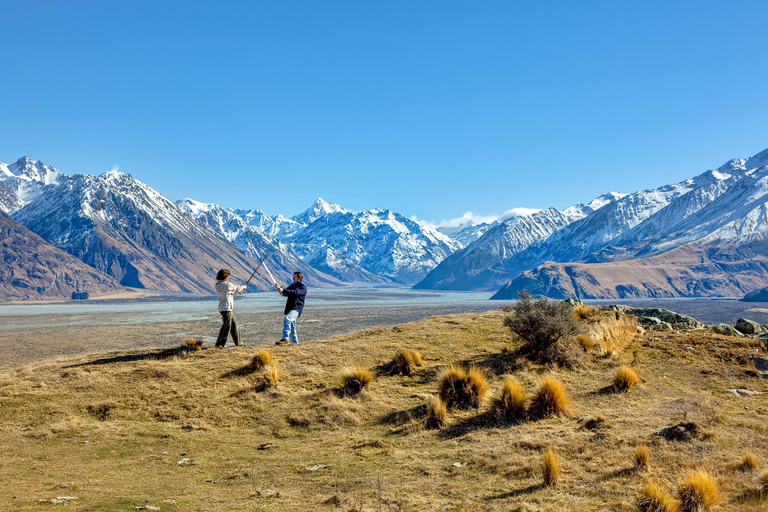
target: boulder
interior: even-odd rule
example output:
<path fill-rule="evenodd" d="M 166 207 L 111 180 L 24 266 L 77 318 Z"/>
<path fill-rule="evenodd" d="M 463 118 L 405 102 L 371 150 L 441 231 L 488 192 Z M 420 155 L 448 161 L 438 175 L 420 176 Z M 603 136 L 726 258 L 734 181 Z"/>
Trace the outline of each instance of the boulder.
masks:
<path fill-rule="evenodd" d="M 766 332 L 762 325 L 754 321 L 742 318 L 739 318 L 734 326 L 736 330 L 741 332 L 746 335 L 751 336 L 756 335 L 765 334 Z"/>
<path fill-rule="evenodd" d="M 754 361 L 755 364 L 755 368 L 759 371 L 764 372 L 768 371 L 768 357 L 756 357 Z"/>
<path fill-rule="evenodd" d="M 737 396 L 754 396 L 762 394 L 761 392 L 743 389 L 729 389 L 724 392 Z"/>
<path fill-rule="evenodd" d="M 619 311 L 635 316 L 639 325 L 646 328 L 663 328 L 667 326 L 674 330 L 695 330 L 702 329 L 706 326 L 691 317 L 668 310 L 659 308 L 639 308 L 622 305 L 613 305 L 609 306 L 604 306 L 600 309 Z M 653 325 L 659 325 L 658 321 L 662 327 L 647 327 Z"/>
<path fill-rule="evenodd" d="M 713 331 L 719 334 L 740 337 L 744 337 L 744 334 L 737 330 L 733 327 L 729 325 L 724 323 L 720 323 L 711 327 Z"/>
<path fill-rule="evenodd" d="M 640 326 L 648 330 L 656 330 L 663 329 L 674 330 L 671 324 L 667 322 L 663 321 L 656 317 L 645 316 L 641 317 L 636 317 L 636 320 Z"/>

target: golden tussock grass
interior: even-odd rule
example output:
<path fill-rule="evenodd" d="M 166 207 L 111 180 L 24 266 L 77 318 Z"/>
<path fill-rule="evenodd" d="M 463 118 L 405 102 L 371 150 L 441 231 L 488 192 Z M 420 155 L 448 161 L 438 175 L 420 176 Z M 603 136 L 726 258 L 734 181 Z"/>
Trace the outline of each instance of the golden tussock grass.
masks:
<path fill-rule="evenodd" d="M 427 428 L 436 429 L 442 428 L 445 425 L 447 417 L 447 406 L 439 396 L 436 395 L 432 397 L 427 408 L 427 415 L 426 424 Z"/>
<path fill-rule="evenodd" d="M 677 491 L 678 497 L 681 503 L 681 510 L 684 512 L 704 512 L 709 510 L 714 506 L 721 501 L 716 482 L 706 471 L 699 470 L 687 473 L 677 487 Z"/>
<path fill-rule="evenodd" d="M 345 397 L 353 396 L 358 394 L 365 390 L 374 379 L 374 375 L 369 369 L 360 367 L 353 367 L 345 370 L 341 378 L 341 384 L 338 392 L 340 396 Z"/>
<path fill-rule="evenodd" d="M 552 375 L 547 373 L 540 381 L 530 403 L 529 410 L 530 414 L 533 418 L 538 419 L 553 415 L 561 415 L 570 413 L 572 410 L 570 403 L 570 398 L 563 383 Z"/>
<path fill-rule="evenodd" d="M 182 348 L 187 350 L 194 351 L 201 351 L 203 348 L 203 340 L 192 337 L 187 337 L 182 344 Z"/>
<path fill-rule="evenodd" d="M 747 452 L 744 457 L 741 464 L 737 467 L 742 471 L 754 471 L 758 469 L 760 465 L 759 460 L 756 455 L 752 452 Z"/>
<path fill-rule="evenodd" d="M 644 486 L 638 499 L 638 512 L 679 512 L 679 504 L 654 482 L 649 480 Z"/>
<path fill-rule="evenodd" d="M 544 486 L 552 486 L 556 484 L 560 477 L 560 472 L 559 463 L 556 455 L 552 448 L 547 448 L 542 455 L 542 475 Z"/>
<path fill-rule="evenodd" d="M 647 445 L 640 445 L 636 447 L 634 455 L 634 471 L 647 471 L 650 467 L 650 458 L 649 449 Z"/>
<path fill-rule="evenodd" d="M 250 364 L 251 368 L 260 369 L 270 365 L 272 362 L 272 358 L 270 352 L 265 349 L 259 349 L 253 357 Z"/>
<path fill-rule="evenodd" d="M 577 334 L 576 337 L 583 349 L 587 352 L 593 349 L 596 343 L 588 336 L 583 334 Z"/>
<path fill-rule="evenodd" d="M 272 365 L 265 369 L 264 374 L 264 382 L 265 386 L 269 388 L 273 388 L 277 387 L 280 383 L 281 379 L 281 374 L 276 366 Z"/>
<path fill-rule="evenodd" d="M 438 394 L 448 409 L 466 409 L 478 407 L 484 403 L 488 393 L 488 387 L 485 376 L 477 367 L 473 366 L 466 370 L 462 366 L 452 365 L 443 370 L 439 377 Z"/>
<path fill-rule="evenodd" d="M 423 359 L 420 353 L 414 349 L 404 348 L 398 350 L 392 360 L 386 366 L 386 372 L 392 374 L 411 375 L 414 367 L 419 367 L 423 365 Z"/>
<path fill-rule="evenodd" d="M 639 378 L 636 372 L 630 367 L 626 365 L 621 365 L 617 370 L 614 376 L 613 383 L 614 388 L 620 391 L 624 392 L 628 391 L 639 382 Z"/>
<path fill-rule="evenodd" d="M 768 498 L 768 470 L 762 473 L 759 479 L 758 490 L 761 497 L 765 499 Z"/>
<path fill-rule="evenodd" d="M 586 305 L 578 305 L 573 308 L 572 315 L 577 320 L 588 320 L 598 318 L 602 315 L 601 311 L 593 307 Z"/>
<path fill-rule="evenodd" d="M 529 401 L 525 392 L 517 380 L 513 377 L 508 377 L 503 381 L 500 395 L 493 401 L 491 415 L 494 420 L 498 422 L 519 422 L 525 419 L 527 414 Z"/>

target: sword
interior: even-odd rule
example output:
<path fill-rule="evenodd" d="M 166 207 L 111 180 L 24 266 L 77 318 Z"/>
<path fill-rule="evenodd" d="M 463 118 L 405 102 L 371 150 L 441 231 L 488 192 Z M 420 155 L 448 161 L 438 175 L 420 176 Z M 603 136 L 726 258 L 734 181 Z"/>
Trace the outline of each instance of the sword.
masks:
<path fill-rule="evenodd" d="M 251 275 L 248 280 L 245 284 L 245 286 L 247 286 L 258 270 L 262 265 L 265 260 L 269 254 L 270 253 L 265 253 L 264 257 L 260 260 L 258 265 Z"/>

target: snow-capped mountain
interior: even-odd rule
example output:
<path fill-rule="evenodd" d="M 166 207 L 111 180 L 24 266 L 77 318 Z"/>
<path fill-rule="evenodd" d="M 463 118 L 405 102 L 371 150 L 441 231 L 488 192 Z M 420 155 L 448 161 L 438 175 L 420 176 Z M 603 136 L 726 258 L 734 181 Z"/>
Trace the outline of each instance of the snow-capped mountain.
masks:
<path fill-rule="evenodd" d="M 69 177 L 58 176 L 59 184 L 48 183 L 24 206 L 12 212 L 14 219 L 53 245 L 74 255 L 87 264 L 108 274 L 125 286 L 175 291 L 210 292 L 215 274 L 220 267 L 229 267 L 235 275 L 248 275 L 255 264 L 227 240 L 192 219 L 172 202 L 148 186 L 119 171 L 111 171 L 96 177 L 80 174 Z M 255 281 L 254 289 L 270 289 L 270 283 L 265 279 Z"/>
<path fill-rule="evenodd" d="M 13 190 L 0 181 L 0 212 L 6 213 L 13 209 L 18 207 L 22 205 L 23 203 Z"/>
<path fill-rule="evenodd" d="M 465 247 L 482 237 L 486 232 L 494 226 L 498 225 L 498 221 L 478 223 L 472 221 L 465 224 L 453 227 L 436 227 L 437 231 L 444 234 Z"/>
<path fill-rule="evenodd" d="M 247 223 L 258 231 L 271 238 L 278 238 L 289 237 L 294 233 L 304 227 L 304 224 L 298 222 L 292 219 L 285 217 L 281 214 L 273 217 L 257 209 L 251 210 L 233 210 L 233 212 Z"/>
<path fill-rule="evenodd" d="M 59 184 L 61 180 L 66 180 L 68 176 L 54 168 L 25 156 L 21 158 L 12 164 L 6 164 L 0 163 L 0 182 L 10 189 L 22 203 L 27 203 L 39 195 L 47 186 Z"/>
<path fill-rule="evenodd" d="M 241 251 L 255 261 L 260 261 L 265 256 L 264 264 L 274 276 L 278 282 L 290 282 L 290 278 L 293 272 L 300 271 L 304 274 L 306 280 L 314 286 L 331 285 L 337 285 L 342 284 L 339 280 L 312 267 L 303 261 L 292 252 L 289 247 L 272 238 L 268 237 L 256 228 L 250 225 L 233 210 L 225 208 L 215 204 L 198 202 L 188 198 L 175 202 L 181 209 L 205 226 L 215 231 L 237 246 Z M 260 273 L 268 275 L 263 268 Z"/>
<path fill-rule="evenodd" d="M 765 261 L 768 237 L 768 149 L 751 158 L 733 160 L 718 168 L 676 184 L 631 194 L 601 209 L 596 213 L 564 228 L 505 263 L 512 280 L 497 298 L 511 298 L 524 286 L 555 297 L 580 290 L 583 297 L 600 297 L 623 296 L 708 296 L 742 294 L 768 283 L 768 265 Z M 665 270 L 658 267 L 663 262 Z"/>
<path fill-rule="evenodd" d="M 625 195 L 613 192 L 599 197 L 588 204 L 577 204 L 562 211 L 552 208 L 541 210 L 530 210 L 523 213 L 511 215 L 503 221 L 494 225 L 481 237 L 463 249 L 457 251 L 447 258 L 414 287 L 418 289 L 451 289 L 458 290 L 485 289 L 489 290 L 496 289 L 511 279 L 504 268 L 504 264 L 536 242 L 547 239 L 552 234 L 578 220 L 584 218 Z"/>

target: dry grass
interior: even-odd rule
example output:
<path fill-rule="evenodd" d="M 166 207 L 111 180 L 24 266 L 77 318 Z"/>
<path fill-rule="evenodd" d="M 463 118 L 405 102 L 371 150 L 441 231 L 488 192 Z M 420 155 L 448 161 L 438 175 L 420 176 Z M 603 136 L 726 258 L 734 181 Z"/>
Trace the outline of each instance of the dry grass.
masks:
<path fill-rule="evenodd" d="M 270 353 L 265 349 L 259 349 L 253 357 L 250 364 L 251 368 L 258 370 L 270 365 L 272 362 L 272 358 Z"/>
<path fill-rule="evenodd" d="M 427 418 L 426 422 L 427 428 L 437 429 L 441 428 L 445 425 L 447 417 L 447 409 L 446 405 L 440 397 L 436 395 L 431 399 L 427 409 Z"/>
<path fill-rule="evenodd" d="M 534 394 L 531 400 L 529 411 L 533 418 L 538 419 L 553 415 L 561 415 L 570 413 L 572 410 L 570 403 L 570 398 L 563 383 L 551 374 L 548 374 L 542 377 Z"/>
<path fill-rule="evenodd" d="M 374 379 L 374 375 L 369 369 L 360 367 L 353 367 L 345 370 L 341 378 L 341 384 L 338 391 L 339 396 L 346 397 L 357 395 L 364 391 Z"/>
<path fill-rule="evenodd" d="M 677 491 L 678 497 L 681 503 L 681 508 L 683 512 L 704 512 L 709 510 L 714 506 L 721 501 L 716 482 L 705 470 L 688 472 L 678 486 Z"/>
<path fill-rule="evenodd" d="M 759 479 L 758 492 L 763 499 L 768 498 L 768 470 L 762 473 Z"/>
<path fill-rule="evenodd" d="M 280 383 L 281 379 L 281 374 L 276 366 L 272 365 L 265 369 L 263 376 L 264 378 L 264 383 L 265 387 L 269 388 L 273 388 L 277 387 Z"/>
<path fill-rule="evenodd" d="M 741 464 L 737 468 L 743 471 L 754 471 L 758 469 L 760 465 L 759 460 L 753 452 L 749 452 L 745 454 Z"/>
<path fill-rule="evenodd" d="M 413 371 L 414 367 L 419 367 L 423 365 L 423 359 L 420 353 L 414 349 L 404 348 L 398 350 L 392 360 L 385 367 L 385 372 L 394 375 L 411 375 Z"/>
<path fill-rule="evenodd" d="M 542 455 L 542 478 L 545 486 L 554 486 L 558 481 L 560 477 L 560 469 L 558 460 L 552 448 L 547 448 Z"/>
<path fill-rule="evenodd" d="M 630 367 L 626 365 L 621 365 L 617 370 L 614 376 L 613 383 L 614 388 L 619 391 L 624 392 L 628 391 L 638 383 L 639 379 L 637 373 Z"/>
<path fill-rule="evenodd" d="M 485 375 L 477 367 L 473 366 L 466 370 L 461 366 L 451 365 L 442 372 L 439 378 L 438 393 L 441 399 L 446 405 L 448 409 L 466 409 L 480 407 L 487 397 L 488 391 Z"/>
<path fill-rule="evenodd" d="M 650 467 L 650 458 L 649 449 L 647 445 L 642 444 L 637 447 L 634 454 L 634 467 L 635 471 L 647 471 Z"/>
<path fill-rule="evenodd" d="M 128 511 L 151 505 L 162 510 L 196 511 L 271 510 L 278 512 L 317 510 L 481 511 L 538 510 L 636 510 L 636 494 L 647 474 L 664 486 L 693 468 L 704 467 L 718 476 L 722 511 L 748 512 L 763 509 L 768 496 L 758 499 L 758 472 L 735 471 L 747 448 L 760 456 L 768 451 L 768 382 L 745 373 L 754 369 L 754 356 L 765 355 L 760 340 L 696 333 L 649 331 L 634 341 L 619 343 L 615 359 L 600 358 L 594 350 L 576 370 L 556 370 L 573 403 L 575 413 L 500 426 L 488 421 L 496 401 L 475 409 L 454 409 L 440 429 L 424 429 L 442 370 L 452 362 L 482 369 L 492 397 L 501 396 L 505 379 L 512 375 L 530 395 L 552 366 L 529 360 L 512 366 L 504 347 L 514 351 L 520 343 L 503 324 L 503 312 L 438 317 L 290 347 L 280 359 L 280 386 L 268 389 L 259 387 L 272 365 L 255 372 L 249 366 L 255 350 L 247 347 L 179 353 L 177 341 L 168 342 L 175 354 L 159 359 L 160 348 L 94 354 L 21 366 L 0 372 L 0 469 L 7 492 L 0 492 L 0 510 L 36 511 L 58 496 L 78 496 L 67 510 Z M 401 346 L 429 354 L 411 378 L 378 378 L 356 399 L 340 398 L 336 393 L 344 367 L 376 368 Z M 643 388 L 621 396 L 604 389 L 618 362 L 629 362 L 643 377 Z M 696 434 L 683 442 L 654 435 L 661 427 L 694 422 L 701 432 L 717 428 L 719 436 L 708 439 Z M 557 455 L 562 475 L 555 487 L 542 486 L 542 452 L 549 446 Z M 631 472 L 633 450 L 645 444 L 652 451 L 651 471 Z M 740 398 L 723 392 L 727 389 L 750 389 L 763 394 Z"/>
<path fill-rule="evenodd" d="M 575 339 L 577 339 L 586 353 L 590 351 L 595 347 L 595 343 L 589 336 L 582 334 L 577 334 Z"/>
<path fill-rule="evenodd" d="M 492 407 L 492 416 L 495 421 L 502 423 L 516 423 L 524 420 L 527 414 L 529 401 L 524 390 L 516 379 L 512 377 L 508 377 L 503 381 L 500 394 L 494 401 Z"/>
<path fill-rule="evenodd" d="M 650 481 L 645 484 L 638 500 L 638 512 L 679 512 L 679 504 L 654 482 Z"/>
<path fill-rule="evenodd" d="M 578 305 L 573 308 L 572 314 L 575 320 L 590 320 L 598 318 L 602 315 L 601 311 L 593 307 L 586 305 Z"/>
<path fill-rule="evenodd" d="M 201 351 L 203 348 L 203 340 L 192 337 L 186 337 L 182 345 L 182 349 L 185 349 L 191 351 Z"/>

